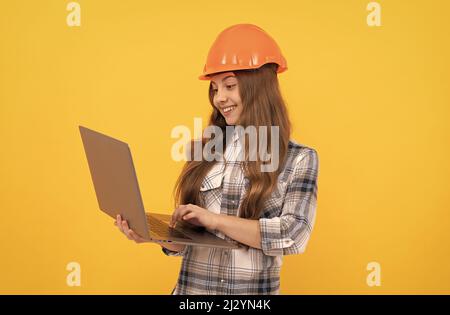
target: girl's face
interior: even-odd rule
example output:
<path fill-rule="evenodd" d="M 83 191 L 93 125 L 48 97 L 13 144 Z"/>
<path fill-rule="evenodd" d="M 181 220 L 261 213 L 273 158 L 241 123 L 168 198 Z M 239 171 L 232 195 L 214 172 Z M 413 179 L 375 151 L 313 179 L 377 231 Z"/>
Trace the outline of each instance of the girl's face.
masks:
<path fill-rule="evenodd" d="M 211 75 L 211 81 L 212 87 L 214 94 L 213 103 L 214 101 L 214 106 L 218 109 L 225 119 L 228 125 L 235 125 L 237 122 L 239 117 L 242 112 L 243 107 L 240 96 L 239 91 L 238 81 L 233 72 L 227 72 L 214 75 Z"/>

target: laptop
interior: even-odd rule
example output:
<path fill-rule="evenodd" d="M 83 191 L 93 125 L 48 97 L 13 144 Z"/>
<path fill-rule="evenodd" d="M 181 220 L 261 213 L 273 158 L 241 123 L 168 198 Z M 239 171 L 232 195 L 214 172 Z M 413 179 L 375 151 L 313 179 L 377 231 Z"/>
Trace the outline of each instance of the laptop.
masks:
<path fill-rule="evenodd" d="M 238 243 L 220 238 L 202 227 L 196 226 L 187 222 L 177 222 L 175 229 L 169 226 L 171 215 L 145 212 L 130 149 L 127 143 L 79 125 L 81 136 L 100 210 L 115 219 L 118 214 L 128 222 L 130 228 L 147 240 L 159 243 L 164 242 L 169 243 L 224 248 L 240 248 Z"/>

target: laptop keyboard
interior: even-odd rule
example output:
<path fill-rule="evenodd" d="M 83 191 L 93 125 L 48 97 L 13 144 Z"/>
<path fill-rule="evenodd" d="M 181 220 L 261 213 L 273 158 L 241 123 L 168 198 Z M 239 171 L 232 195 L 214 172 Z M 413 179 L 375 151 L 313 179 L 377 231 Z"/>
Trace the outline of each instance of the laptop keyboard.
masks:
<path fill-rule="evenodd" d="M 166 224 L 159 220 L 154 217 L 151 217 L 147 215 L 147 222 L 150 230 L 160 236 L 165 237 L 174 237 L 178 238 L 191 239 L 188 237 L 184 234 L 172 228 L 171 228 Z"/>

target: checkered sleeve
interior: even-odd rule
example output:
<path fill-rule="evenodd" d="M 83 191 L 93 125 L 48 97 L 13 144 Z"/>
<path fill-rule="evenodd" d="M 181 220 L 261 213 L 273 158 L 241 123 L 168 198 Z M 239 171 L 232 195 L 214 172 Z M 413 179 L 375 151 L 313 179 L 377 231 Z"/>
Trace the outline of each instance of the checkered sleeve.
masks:
<path fill-rule="evenodd" d="M 277 256 L 304 253 L 315 221 L 317 198 L 318 155 L 314 149 L 310 148 L 305 152 L 298 156 L 295 163 L 295 167 L 291 178 L 287 184 L 287 187 L 284 204 L 280 216 L 272 218 L 263 218 L 259 219 L 261 235 L 261 244 L 264 254 L 271 256 Z"/>
<path fill-rule="evenodd" d="M 162 247 L 162 251 L 165 255 L 170 256 L 184 256 L 187 252 L 189 245 L 185 245 L 185 246 L 182 250 L 177 252 L 178 251 L 173 251 L 161 246 Z"/>

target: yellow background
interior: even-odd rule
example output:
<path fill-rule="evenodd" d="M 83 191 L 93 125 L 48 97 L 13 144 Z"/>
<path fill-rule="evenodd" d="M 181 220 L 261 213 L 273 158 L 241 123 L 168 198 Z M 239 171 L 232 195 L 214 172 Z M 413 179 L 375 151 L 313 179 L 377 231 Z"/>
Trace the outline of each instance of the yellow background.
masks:
<path fill-rule="evenodd" d="M 141 1 L 81 0 L 81 27 L 69 27 L 66 23 L 68 1 L 2 1 L 0 8 L 0 190 L 1 228 L 0 293 L 112 293 L 169 294 L 177 279 L 181 258 L 165 257 L 156 244 L 134 244 L 117 231 L 111 219 L 99 211 L 78 129 L 80 124 L 129 142 L 132 151 L 146 209 L 169 214 L 172 210 L 171 191 L 183 164 L 171 160 L 171 129 L 179 124 L 193 128 L 194 117 L 208 118 L 207 82 L 198 80 L 209 48 L 218 33 L 234 23 L 253 23 L 259 25 L 276 39 L 288 61 L 289 70 L 279 76 L 294 128 L 293 139 L 318 150 L 320 162 L 317 221 L 305 255 L 285 256 L 281 279 L 281 292 L 286 294 L 345 293 L 450 293 L 449 117 L 449 56 L 450 6 L 448 1 L 380 1 L 382 27 L 369 27 L 366 22 L 368 1 L 355 0 L 337 1 Z M 68 287 L 66 265 L 73 261 L 81 264 L 81 287 Z M 368 287 L 366 265 L 373 261 L 381 264 L 381 287 Z"/>

